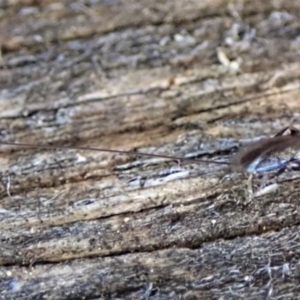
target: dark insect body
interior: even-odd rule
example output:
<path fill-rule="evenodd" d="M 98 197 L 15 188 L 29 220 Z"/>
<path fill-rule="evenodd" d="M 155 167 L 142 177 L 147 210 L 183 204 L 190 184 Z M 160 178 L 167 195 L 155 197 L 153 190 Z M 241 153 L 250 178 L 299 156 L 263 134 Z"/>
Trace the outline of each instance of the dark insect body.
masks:
<path fill-rule="evenodd" d="M 100 148 L 87 147 L 59 146 L 44 145 L 8 142 L 0 142 L 0 144 L 5 145 L 16 146 L 26 148 L 53 149 L 71 149 L 95 151 L 132 155 L 163 158 L 180 161 L 190 161 L 202 163 L 209 163 L 226 165 L 230 165 L 234 171 L 253 174 L 260 173 L 264 173 L 277 171 L 278 175 L 287 169 L 296 170 L 300 170 L 300 132 L 298 129 L 291 127 L 285 127 L 273 137 L 260 140 L 249 144 L 241 149 L 233 158 L 230 162 L 188 158 L 186 157 L 179 157 L 167 155 L 161 155 L 129 151 Z M 289 134 L 283 135 L 289 131 Z"/>
<path fill-rule="evenodd" d="M 275 171 L 279 174 L 287 169 L 294 170 L 300 170 L 300 133 L 298 129 L 291 127 L 286 127 L 279 132 L 273 137 L 260 140 L 256 142 L 253 142 L 240 150 L 237 155 L 233 158 L 232 163 L 233 169 L 236 171 L 242 171 L 250 173 L 262 173 Z M 291 132 L 287 135 L 283 135 L 289 131 Z"/>

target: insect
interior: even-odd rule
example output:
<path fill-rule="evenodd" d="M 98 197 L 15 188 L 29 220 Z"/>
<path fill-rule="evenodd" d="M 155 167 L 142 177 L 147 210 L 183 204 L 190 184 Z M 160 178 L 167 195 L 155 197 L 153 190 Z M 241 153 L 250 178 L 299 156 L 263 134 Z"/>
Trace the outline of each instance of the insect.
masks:
<path fill-rule="evenodd" d="M 136 155 L 148 157 L 154 157 L 163 158 L 180 161 L 190 161 L 202 163 L 211 163 L 216 164 L 229 165 L 234 171 L 243 173 L 256 174 L 275 172 L 275 175 L 279 175 L 287 169 L 292 170 L 300 170 L 300 131 L 294 127 L 288 126 L 279 131 L 274 137 L 264 139 L 254 142 L 252 142 L 244 147 L 229 161 L 218 161 L 202 159 L 196 159 L 185 157 L 174 156 L 139 152 L 100 148 L 67 146 L 60 146 L 44 145 L 8 142 L 0 142 L 0 144 L 28 148 L 51 149 L 71 149 L 95 151 L 114 153 L 119 154 Z"/>
<path fill-rule="evenodd" d="M 249 173 L 260 173 L 275 172 L 275 175 L 279 175 L 287 169 L 290 170 L 300 170 L 300 132 L 298 129 L 289 126 L 282 129 L 273 137 L 264 139 L 251 143 L 247 146 L 241 149 L 239 153 L 233 158 L 232 162 L 233 168 L 237 171 L 245 171 Z"/>

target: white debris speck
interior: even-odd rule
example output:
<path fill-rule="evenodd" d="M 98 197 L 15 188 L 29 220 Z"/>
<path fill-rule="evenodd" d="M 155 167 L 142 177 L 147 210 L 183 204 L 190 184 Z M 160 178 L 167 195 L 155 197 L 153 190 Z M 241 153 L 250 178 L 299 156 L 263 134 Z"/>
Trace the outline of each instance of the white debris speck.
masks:
<path fill-rule="evenodd" d="M 76 155 L 77 159 L 77 162 L 86 162 L 87 159 L 85 159 L 87 158 L 83 156 L 78 153 Z"/>

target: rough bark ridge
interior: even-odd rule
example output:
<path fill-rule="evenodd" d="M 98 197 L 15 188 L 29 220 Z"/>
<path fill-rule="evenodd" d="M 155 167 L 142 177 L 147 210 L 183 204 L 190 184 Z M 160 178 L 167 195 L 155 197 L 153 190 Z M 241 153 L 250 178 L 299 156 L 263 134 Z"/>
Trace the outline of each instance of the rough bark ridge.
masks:
<path fill-rule="evenodd" d="M 98 147 L 219 160 L 227 160 L 240 144 L 256 137 L 272 135 L 285 126 L 299 123 L 300 51 L 300 2 L 291 0 L 280 1 L 246 1 L 114 0 L 103 1 L 1 0 L 0 5 L 0 40 L 1 50 L 0 73 L 0 129 L 2 141 Z M 300 293 L 299 178 L 297 172 L 279 177 L 279 190 L 250 200 L 248 180 L 221 165 L 174 161 L 88 151 L 25 149 L 1 146 L 0 225 L 0 299 L 267 299 L 296 299 Z M 258 189 L 262 179 L 254 178 L 254 189 Z"/>

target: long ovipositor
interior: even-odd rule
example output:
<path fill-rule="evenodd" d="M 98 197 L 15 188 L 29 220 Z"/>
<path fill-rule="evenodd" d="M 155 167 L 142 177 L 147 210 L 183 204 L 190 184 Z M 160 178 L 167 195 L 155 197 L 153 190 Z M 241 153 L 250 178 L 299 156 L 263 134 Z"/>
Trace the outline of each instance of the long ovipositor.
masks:
<path fill-rule="evenodd" d="M 163 158 L 174 160 L 182 161 L 186 161 L 206 163 L 220 164 L 224 165 L 228 165 L 231 163 L 224 161 L 217 161 L 202 159 L 198 159 L 185 157 L 175 156 L 160 154 L 150 154 L 150 153 L 130 151 L 113 149 L 99 148 L 92 147 L 70 146 L 56 146 L 52 145 L 34 144 L 22 143 L 8 142 L 4 142 L 0 141 L 0 145 L 16 146 L 26 148 L 50 149 L 66 149 L 83 150 L 103 152 L 104 152 L 129 155 L 134 156 L 138 156 Z"/>
<path fill-rule="evenodd" d="M 96 151 L 130 155 L 136 155 L 148 157 L 155 157 L 181 161 L 189 161 L 203 163 L 230 165 L 234 171 L 238 172 L 257 173 L 269 172 L 271 171 L 284 169 L 290 162 L 299 163 L 300 167 L 300 134 L 297 129 L 290 127 L 286 127 L 279 132 L 273 137 L 264 139 L 250 143 L 239 151 L 229 162 L 190 158 L 184 157 L 179 157 L 167 155 L 143 153 L 144 152 L 125 151 L 121 150 L 100 148 L 88 147 L 64 146 L 55 146 L 49 145 L 6 142 L 0 142 L 0 144 L 28 148 L 51 149 L 70 149 Z M 289 128 L 291 134 L 287 135 L 283 135 Z"/>

